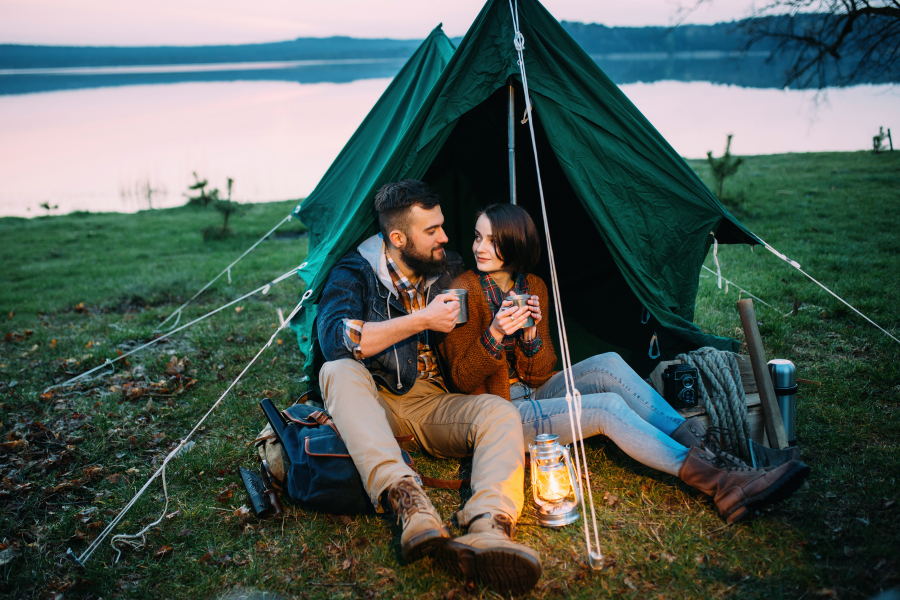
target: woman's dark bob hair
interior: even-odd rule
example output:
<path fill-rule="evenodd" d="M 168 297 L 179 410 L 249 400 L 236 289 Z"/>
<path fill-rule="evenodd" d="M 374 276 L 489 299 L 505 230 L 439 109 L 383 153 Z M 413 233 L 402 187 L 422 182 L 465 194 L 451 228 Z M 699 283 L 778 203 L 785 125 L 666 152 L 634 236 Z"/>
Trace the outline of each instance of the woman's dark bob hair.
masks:
<path fill-rule="evenodd" d="M 538 264 L 541 252 L 541 244 L 535 224 L 529 214 L 522 208 L 516 205 L 508 204 L 492 204 L 477 214 L 476 219 L 483 215 L 487 217 L 491 224 L 492 236 L 492 242 L 499 258 L 504 261 L 504 269 L 509 269 L 516 273 L 526 274 L 532 272 Z"/>

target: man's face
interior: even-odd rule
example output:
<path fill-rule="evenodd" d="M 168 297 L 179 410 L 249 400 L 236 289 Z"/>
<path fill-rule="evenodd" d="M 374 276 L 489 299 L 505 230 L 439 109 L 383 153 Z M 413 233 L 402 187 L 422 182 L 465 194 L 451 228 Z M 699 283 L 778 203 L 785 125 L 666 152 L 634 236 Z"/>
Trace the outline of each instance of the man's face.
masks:
<path fill-rule="evenodd" d="M 443 247 L 449 240 L 442 227 L 444 219 L 440 206 L 436 206 L 431 209 L 425 209 L 419 206 L 415 206 L 411 208 L 409 233 L 405 238 L 405 242 L 399 248 L 402 259 L 413 272 L 420 276 L 428 276 L 440 273 L 445 266 L 446 256 Z"/>

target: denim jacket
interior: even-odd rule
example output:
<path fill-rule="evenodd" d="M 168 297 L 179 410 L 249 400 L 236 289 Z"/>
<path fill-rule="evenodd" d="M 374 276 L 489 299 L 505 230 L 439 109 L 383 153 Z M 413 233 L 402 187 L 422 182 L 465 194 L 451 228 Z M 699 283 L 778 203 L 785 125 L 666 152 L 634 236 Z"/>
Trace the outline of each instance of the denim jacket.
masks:
<path fill-rule="evenodd" d="M 317 316 L 318 343 L 325 360 L 353 359 L 353 355 L 344 344 L 344 319 L 362 320 L 366 322 L 381 322 L 408 314 L 399 297 L 388 272 L 383 253 L 383 241 L 380 234 L 369 238 L 355 250 L 348 251 L 331 270 L 319 302 Z M 414 335 L 363 361 L 375 381 L 397 395 L 402 395 L 412 389 L 418 375 L 418 338 Z M 447 261 L 445 270 L 441 274 L 426 281 L 426 301 L 428 302 L 443 289 L 448 289 L 454 278 L 464 270 L 462 259 L 457 253 L 446 251 Z M 428 331 L 430 345 L 435 348 L 434 332 Z M 446 371 L 439 358 L 438 365 L 443 376 Z"/>

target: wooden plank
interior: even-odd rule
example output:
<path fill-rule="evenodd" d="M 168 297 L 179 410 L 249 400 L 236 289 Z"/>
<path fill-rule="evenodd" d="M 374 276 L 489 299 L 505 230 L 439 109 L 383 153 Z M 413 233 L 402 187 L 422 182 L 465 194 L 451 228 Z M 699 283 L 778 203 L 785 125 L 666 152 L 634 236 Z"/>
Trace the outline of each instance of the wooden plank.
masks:
<path fill-rule="evenodd" d="M 748 408 L 748 422 L 750 430 L 750 438 L 761 445 L 768 446 L 768 444 L 765 427 L 765 420 L 761 405 L 758 401 L 754 406 Z M 701 409 L 693 409 L 679 412 L 685 418 L 696 416 L 707 429 L 712 425 L 709 417 L 707 413 Z"/>
<path fill-rule="evenodd" d="M 765 420 L 765 427 L 768 438 L 772 443 L 772 448 L 783 449 L 789 447 L 784 426 L 771 378 L 768 376 L 764 350 L 752 301 L 748 299 L 738 300 L 738 308 L 742 323 L 755 379 L 758 385 L 760 400 Z"/>
<path fill-rule="evenodd" d="M 758 389 L 755 377 L 753 373 L 751 362 L 747 356 L 737 355 L 736 357 L 740 371 L 741 379 L 745 395 L 754 394 L 758 393 Z"/>
<path fill-rule="evenodd" d="M 737 355 L 736 357 L 740 371 L 741 380 L 745 395 L 756 394 L 758 389 L 751 362 L 747 356 Z M 663 394 L 662 374 L 669 365 L 683 363 L 679 360 L 661 361 L 651 373 L 649 377 L 654 388 L 658 393 Z"/>

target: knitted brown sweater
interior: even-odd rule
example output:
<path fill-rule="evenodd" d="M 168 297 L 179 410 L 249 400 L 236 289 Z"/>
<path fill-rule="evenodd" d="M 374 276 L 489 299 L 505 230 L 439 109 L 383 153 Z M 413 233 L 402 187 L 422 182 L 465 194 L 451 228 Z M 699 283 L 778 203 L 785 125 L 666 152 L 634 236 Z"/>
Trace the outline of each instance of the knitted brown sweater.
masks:
<path fill-rule="evenodd" d="M 438 350 L 448 367 L 450 381 L 446 382 L 452 390 L 468 394 L 488 393 L 497 395 L 509 400 L 510 394 L 507 357 L 504 352 L 498 360 L 481 343 L 481 336 L 490 327 L 493 317 L 481 286 L 478 273 L 470 270 L 459 276 L 452 284 L 454 288 L 468 290 L 468 321 L 438 339 Z M 554 373 L 553 369 L 557 360 L 550 337 L 548 314 L 548 292 L 545 284 L 539 277 L 529 274 L 527 278 L 530 294 L 539 296 L 543 318 L 538 324 L 538 333 L 542 339 L 542 348 L 534 355 L 528 358 L 517 344 L 515 350 L 517 371 L 521 380 L 532 387 L 538 387 L 547 381 Z"/>

